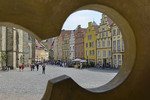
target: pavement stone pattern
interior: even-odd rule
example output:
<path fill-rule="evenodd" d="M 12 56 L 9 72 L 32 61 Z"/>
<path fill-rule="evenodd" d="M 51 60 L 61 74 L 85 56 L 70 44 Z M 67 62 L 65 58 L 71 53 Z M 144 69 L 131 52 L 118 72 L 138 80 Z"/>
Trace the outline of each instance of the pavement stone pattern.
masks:
<path fill-rule="evenodd" d="M 18 69 L 9 71 L 7 72 L 0 71 L 0 100 L 40 100 L 45 92 L 48 80 L 52 79 L 59 76 L 64 75 L 64 74 L 69 76 L 82 87 L 85 88 L 93 88 L 101 86 L 105 84 L 114 78 L 118 72 L 118 70 L 111 69 L 107 69 L 89 68 L 80 69 L 72 68 L 62 67 L 54 65 L 47 65 L 46 68 L 46 75 L 42 74 L 42 70 L 41 65 L 38 72 L 36 69 L 36 67 L 34 71 L 32 71 L 28 68 L 25 67 L 25 69 L 23 72 L 19 72 L 19 70 Z"/>

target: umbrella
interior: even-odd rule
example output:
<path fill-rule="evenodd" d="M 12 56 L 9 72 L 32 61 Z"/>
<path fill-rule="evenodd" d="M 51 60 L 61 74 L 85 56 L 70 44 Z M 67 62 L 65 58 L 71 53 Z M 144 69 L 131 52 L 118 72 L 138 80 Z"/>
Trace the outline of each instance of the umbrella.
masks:
<path fill-rule="evenodd" d="M 74 59 L 73 61 L 77 62 L 75 61 L 81 61 L 81 59 Z"/>
<path fill-rule="evenodd" d="M 82 60 L 79 62 L 88 62 L 86 60 Z"/>

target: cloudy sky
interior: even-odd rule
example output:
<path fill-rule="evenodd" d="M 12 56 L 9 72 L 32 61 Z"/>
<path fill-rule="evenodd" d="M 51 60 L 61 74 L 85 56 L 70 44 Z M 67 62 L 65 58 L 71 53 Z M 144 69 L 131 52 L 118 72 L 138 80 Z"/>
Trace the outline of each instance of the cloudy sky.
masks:
<path fill-rule="evenodd" d="M 81 25 L 82 28 L 87 28 L 88 24 L 88 22 L 93 21 L 93 20 L 99 25 L 102 13 L 96 11 L 90 10 L 80 10 L 82 11 L 78 11 L 74 13 L 73 13 L 68 17 L 63 26 L 62 29 L 68 30 L 72 30 L 77 29 L 75 28 L 79 25 Z"/>

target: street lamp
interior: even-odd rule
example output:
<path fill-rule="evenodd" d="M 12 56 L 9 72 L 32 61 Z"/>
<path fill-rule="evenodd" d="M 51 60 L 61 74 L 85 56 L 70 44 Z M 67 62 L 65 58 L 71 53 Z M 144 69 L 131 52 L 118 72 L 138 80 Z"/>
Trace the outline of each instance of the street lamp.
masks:
<path fill-rule="evenodd" d="M 23 55 L 23 65 L 24 63 L 24 53 Z"/>

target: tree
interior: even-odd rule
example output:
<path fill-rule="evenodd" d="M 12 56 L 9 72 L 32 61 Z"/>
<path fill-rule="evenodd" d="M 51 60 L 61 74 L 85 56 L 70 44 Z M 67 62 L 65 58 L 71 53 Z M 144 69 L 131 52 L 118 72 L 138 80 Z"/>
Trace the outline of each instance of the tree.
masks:
<path fill-rule="evenodd" d="M 2 66 L 5 66 L 6 64 L 7 56 L 6 52 L 2 52 L 1 54 L 1 58 Z"/>
<path fill-rule="evenodd" d="M 20 59 L 20 64 L 24 63 L 23 62 L 23 56 L 21 54 Z"/>

